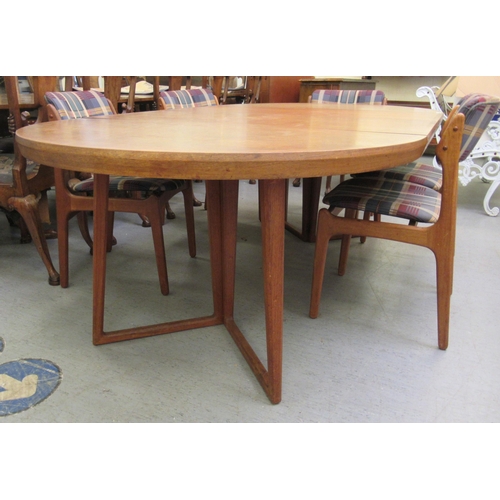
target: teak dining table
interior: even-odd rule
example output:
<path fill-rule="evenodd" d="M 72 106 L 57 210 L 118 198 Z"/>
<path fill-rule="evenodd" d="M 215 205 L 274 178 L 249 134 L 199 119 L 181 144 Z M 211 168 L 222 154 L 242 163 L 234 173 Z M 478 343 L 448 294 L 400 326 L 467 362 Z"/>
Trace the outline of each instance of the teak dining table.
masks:
<path fill-rule="evenodd" d="M 93 341 L 95 345 L 215 325 L 225 325 L 272 404 L 281 402 L 282 377 L 284 289 L 285 197 L 286 180 L 292 178 L 314 178 L 388 168 L 415 160 L 423 154 L 442 118 L 440 113 L 429 109 L 385 106 L 293 104 L 232 105 L 124 114 L 98 118 L 43 123 L 19 129 L 16 139 L 23 156 L 52 167 L 93 173 L 95 178 L 94 207 L 94 255 L 106 256 L 107 206 L 109 174 L 206 180 L 213 304 L 213 315 L 113 331 L 104 331 L 105 269 L 93 268 Z M 267 357 L 265 366 L 236 324 L 233 316 L 234 306 L 238 187 L 240 179 L 259 179 Z M 305 315 L 309 304 L 304 304 Z"/>

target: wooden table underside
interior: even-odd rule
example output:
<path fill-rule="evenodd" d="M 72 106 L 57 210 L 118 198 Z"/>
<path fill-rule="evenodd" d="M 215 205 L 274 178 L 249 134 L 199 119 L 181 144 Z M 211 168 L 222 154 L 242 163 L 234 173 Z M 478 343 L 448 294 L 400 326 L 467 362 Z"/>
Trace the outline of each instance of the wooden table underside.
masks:
<path fill-rule="evenodd" d="M 93 343 L 101 344 L 216 325 L 225 325 L 272 403 L 281 402 L 282 380 L 285 199 L 286 179 L 297 177 L 313 179 L 323 176 L 387 168 L 415 160 L 422 154 L 440 120 L 440 114 L 430 110 L 389 107 L 321 106 L 310 104 L 261 104 L 250 106 L 226 106 L 188 109 L 168 112 L 158 111 L 113 116 L 103 119 L 48 123 L 21 129 L 17 139 L 23 156 L 56 167 L 92 172 L 95 176 L 94 255 L 106 259 L 107 210 L 109 174 L 198 179 L 206 179 L 213 299 L 213 315 L 109 332 L 104 331 L 105 270 L 94 267 L 93 302 Z M 267 367 L 260 360 L 234 321 L 234 305 L 238 180 L 250 178 L 259 179 L 266 325 Z"/>

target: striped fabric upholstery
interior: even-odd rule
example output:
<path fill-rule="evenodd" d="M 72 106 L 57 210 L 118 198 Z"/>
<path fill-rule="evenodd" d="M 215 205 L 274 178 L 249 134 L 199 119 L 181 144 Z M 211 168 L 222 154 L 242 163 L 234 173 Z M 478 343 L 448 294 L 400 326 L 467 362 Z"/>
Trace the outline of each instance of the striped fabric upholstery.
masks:
<path fill-rule="evenodd" d="M 465 96 L 458 102 L 459 108 L 459 112 L 465 114 L 465 122 L 464 131 L 461 148 L 461 152 L 459 161 L 463 161 L 468 157 L 475 147 L 488 125 L 495 115 L 500 105 L 500 98 L 476 93 Z"/>
<path fill-rule="evenodd" d="M 358 176 L 363 177 L 379 177 L 382 172 L 385 179 L 392 179 L 419 184 L 434 190 L 439 191 L 442 186 L 442 173 L 440 168 L 436 168 L 435 166 L 417 162 L 412 162 L 406 165 L 394 168 L 381 172 L 374 172 L 375 175 L 369 175 L 372 173 L 369 172 L 365 174 L 355 174 L 354 177 Z"/>
<path fill-rule="evenodd" d="M 412 162 L 408 164 L 386 170 L 369 172 L 357 174 L 353 174 L 353 177 L 360 178 L 378 178 L 393 179 L 402 181 L 411 182 L 439 191 L 442 186 L 442 173 L 441 169 L 432 165 L 416 162 Z"/>
<path fill-rule="evenodd" d="M 52 104 L 58 112 L 62 120 L 81 118 L 86 118 L 94 116 L 112 115 L 113 112 L 109 105 L 108 101 L 104 95 L 95 91 L 75 91 L 71 92 L 46 92 L 45 99 L 48 104 Z"/>
<path fill-rule="evenodd" d="M 158 178 L 143 178 L 116 176 L 110 176 L 109 191 L 113 192 L 132 191 L 138 191 L 150 194 L 160 194 L 167 191 L 171 191 L 181 189 L 185 187 L 186 181 L 182 180 Z M 75 192 L 80 193 L 89 193 L 94 191 L 94 179 L 90 178 L 75 184 L 70 188 Z"/>
<path fill-rule="evenodd" d="M 214 95 L 211 90 L 205 89 L 191 89 L 187 90 L 167 91 L 160 92 L 160 96 L 164 101 L 166 109 L 212 106 L 217 105 L 217 102 Z"/>
<path fill-rule="evenodd" d="M 360 104 L 383 104 L 385 101 L 385 94 L 379 90 L 315 90 L 311 97 L 311 102 L 316 103 L 331 103 Z"/>
<path fill-rule="evenodd" d="M 441 194 L 435 190 L 413 183 L 381 178 L 377 179 L 353 178 L 341 183 L 331 191 L 325 195 L 323 202 L 330 205 L 330 211 L 337 207 L 342 208 L 357 210 L 402 218 L 417 222 L 428 223 L 435 223 L 439 217 L 441 202 Z"/>
<path fill-rule="evenodd" d="M 500 102 L 499 98 L 481 94 L 469 94 L 461 99 L 458 103 L 459 107 L 459 113 L 465 114 L 465 124 L 459 161 L 465 160 L 473 150 L 490 122 L 499 108 Z M 427 165 L 422 163 L 415 162 L 406 165 L 382 171 L 369 172 L 360 174 L 355 174 L 355 177 L 374 178 L 383 177 L 389 179 L 398 179 L 417 183 L 431 188 L 436 190 L 440 190 L 442 185 L 442 174 L 441 169 L 431 165 Z"/>

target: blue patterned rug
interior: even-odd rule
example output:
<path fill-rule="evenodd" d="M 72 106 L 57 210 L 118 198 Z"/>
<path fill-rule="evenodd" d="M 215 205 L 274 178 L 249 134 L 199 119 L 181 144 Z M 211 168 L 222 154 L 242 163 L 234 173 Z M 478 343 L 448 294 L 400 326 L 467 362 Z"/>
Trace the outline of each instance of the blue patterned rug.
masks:
<path fill-rule="evenodd" d="M 62 379 L 62 373 L 60 368 L 54 363 L 44 359 L 27 358 L 25 359 L 20 359 L 0 364 L 0 417 L 5 416 L 24 411 L 36 405 L 44 400 L 52 394 L 60 384 Z M 0 337 L 0 353 L 4 350 L 5 344 L 4 340 Z"/>

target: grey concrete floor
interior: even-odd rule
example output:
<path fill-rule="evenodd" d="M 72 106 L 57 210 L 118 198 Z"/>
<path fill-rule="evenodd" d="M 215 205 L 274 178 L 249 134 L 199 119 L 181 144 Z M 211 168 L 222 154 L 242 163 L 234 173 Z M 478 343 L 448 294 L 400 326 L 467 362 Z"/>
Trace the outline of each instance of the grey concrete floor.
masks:
<path fill-rule="evenodd" d="M 308 317 L 308 310 L 314 246 L 286 233 L 283 398 L 278 406 L 270 403 L 224 327 L 215 327 L 96 347 L 91 343 L 92 260 L 75 224 L 71 220 L 70 251 L 70 286 L 66 289 L 48 286 L 46 272 L 33 245 L 20 245 L 18 232 L 0 217 L 0 292 L 2 298 L 0 332 L 4 345 L 0 363 L 27 358 L 48 359 L 62 370 L 62 383 L 47 399 L 24 411 L 0 417 L 0 422 L 284 422 L 355 422 L 500 422 L 500 344 L 498 318 L 500 271 L 500 218 L 488 217 L 481 208 L 487 186 L 479 181 L 459 189 L 459 199 L 454 290 L 452 305 L 449 348 L 445 353 L 437 348 L 435 263 L 431 251 L 402 244 L 372 239 L 362 245 L 353 241 L 347 273 L 341 278 L 335 273 L 340 243 L 331 241 L 320 315 L 315 321 Z M 109 329 L 179 319 L 211 312 L 210 277 L 206 211 L 195 208 L 198 255 L 193 259 L 188 255 L 181 195 L 171 203 L 178 217 L 164 225 L 171 293 L 167 298 L 160 294 L 150 232 L 135 215 L 117 214 L 115 226 L 116 245 L 109 256 L 105 327 Z M 260 233 L 257 206 L 257 187 L 241 180 L 238 236 L 236 320 L 259 356 L 265 360 Z M 299 220 L 301 190 L 290 186 L 290 219 Z M 56 267 L 58 254 L 56 239 L 48 242 Z M 195 184 L 197 196 L 204 199 L 204 184 Z M 500 205 L 500 190 L 492 200 L 492 206 Z"/>

